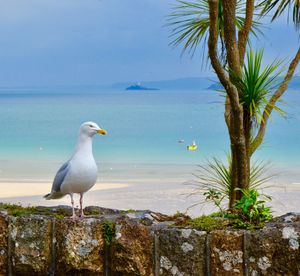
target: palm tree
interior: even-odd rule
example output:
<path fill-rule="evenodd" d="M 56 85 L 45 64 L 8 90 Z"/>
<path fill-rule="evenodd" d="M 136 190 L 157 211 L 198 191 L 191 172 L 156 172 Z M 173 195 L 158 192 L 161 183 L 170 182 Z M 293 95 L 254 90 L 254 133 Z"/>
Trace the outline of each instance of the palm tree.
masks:
<path fill-rule="evenodd" d="M 191 2 L 179 0 L 174 12 L 170 16 L 169 23 L 172 27 L 173 45 L 177 46 L 183 44 L 183 51 L 189 50 L 193 54 L 201 42 L 208 43 L 207 49 L 211 64 L 226 92 L 225 119 L 229 133 L 231 148 L 230 182 L 231 187 L 230 202 L 233 205 L 235 200 L 241 197 L 241 193 L 237 192 L 237 188 L 242 189 L 249 188 L 250 182 L 250 158 L 263 141 L 268 120 L 274 109 L 280 111 L 276 104 L 286 90 L 287 86 L 295 71 L 300 59 L 300 47 L 291 62 L 283 80 L 274 92 L 271 88 L 278 73 L 272 76 L 279 64 L 274 63 L 261 70 L 262 53 L 248 53 L 245 66 L 244 62 L 249 35 L 257 33 L 259 22 L 252 20 L 256 13 L 256 8 L 261 9 L 261 17 L 277 8 L 272 19 L 279 17 L 288 6 L 293 6 L 293 19 L 296 25 L 299 24 L 299 0 L 263 0 L 256 7 L 253 0 L 244 1 L 240 0 L 195 0 Z M 254 137 L 253 129 L 254 125 L 256 130 Z"/>

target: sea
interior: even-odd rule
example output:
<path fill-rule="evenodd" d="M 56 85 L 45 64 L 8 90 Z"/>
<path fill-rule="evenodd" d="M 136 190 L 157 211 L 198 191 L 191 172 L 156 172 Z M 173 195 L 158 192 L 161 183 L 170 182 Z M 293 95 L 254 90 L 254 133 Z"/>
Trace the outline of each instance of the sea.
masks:
<path fill-rule="evenodd" d="M 0 89 L 0 181 L 33 181 L 53 179 L 55 173 L 61 164 L 69 158 L 73 151 L 80 124 L 86 121 L 94 121 L 109 133 L 105 136 L 95 136 L 93 144 L 94 156 L 98 163 L 100 172 L 106 181 L 123 178 L 130 179 L 151 179 L 161 181 L 178 177 L 184 179 L 192 176 L 198 165 L 205 164 L 209 158 L 215 157 L 225 160 L 229 150 L 228 132 L 224 120 L 224 98 L 222 93 L 207 89 L 191 90 L 158 90 L 130 91 L 123 89 L 112 89 L 95 86 L 53 86 L 51 87 L 21 87 Z M 300 91 L 288 90 L 279 105 L 287 114 L 283 117 L 274 112 L 268 126 L 265 141 L 254 157 L 259 160 L 270 160 L 274 165 L 274 170 L 281 172 L 286 176 L 282 178 L 291 183 L 300 183 Z M 186 147 L 194 142 L 198 145 L 197 151 L 188 151 Z"/>

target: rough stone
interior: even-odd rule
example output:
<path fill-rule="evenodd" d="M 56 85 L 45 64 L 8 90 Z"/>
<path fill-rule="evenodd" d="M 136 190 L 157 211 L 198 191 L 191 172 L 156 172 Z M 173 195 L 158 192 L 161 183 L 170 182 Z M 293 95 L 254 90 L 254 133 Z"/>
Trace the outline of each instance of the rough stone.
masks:
<path fill-rule="evenodd" d="M 150 227 L 146 226 L 137 220 L 124 217 L 117 220 L 115 228 L 116 231 L 115 236 L 110 245 L 110 269 L 111 275 L 119 275 L 126 276 L 141 275 L 149 276 L 154 275 L 153 267 L 154 251 L 154 240 Z"/>
<path fill-rule="evenodd" d="M 166 228 L 155 232 L 156 238 L 156 250 L 157 254 L 156 271 L 159 271 L 159 275 L 174 275 L 178 276 L 183 275 L 198 276 L 205 275 L 206 232 L 189 229 L 170 228 Z"/>
<path fill-rule="evenodd" d="M 248 256 L 248 264 L 250 275 L 254 273 L 259 273 L 256 275 L 299 275 L 300 271 L 300 251 L 299 247 L 300 237 L 300 222 L 292 223 L 281 223 L 276 225 L 268 226 L 260 230 L 247 232 L 246 237 L 246 245 L 245 249 Z"/>
<path fill-rule="evenodd" d="M 102 220 L 94 218 L 79 219 L 75 220 L 68 218 L 56 222 L 56 265 L 56 275 L 103 275 L 104 267 L 104 242 L 102 236 Z"/>
<path fill-rule="evenodd" d="M 266 224 L 268 225 L 272 225 L 280 223 L 295 223 L 299 222 L 300 224 L 300 213 L 292 212 L 285 214 L 281 216 L 274 218 L 271 223 Z"/>
<path fill-rule="evenodd" d="M 244 231 L 215 230 L 210 233 L 210 271 L 211 275 L 222 275 L 226 276 L 239 275 L 244 275 L 244 269 L 243 271 L 244 262 L 243 257 L 243 237 Z"/>
<path fill-rule="evenodd" d="M 75 220 L 69 218 L 59 219 L 63 216 L 53 216 L 66 213 L 61 211 L 61 207 L 39 207 L 38 214 L 13 217 L 8 215 L 6 211 L 0 210 L 0 275 L 110 275 L 114 276 L 161 275 L 193 276 L 210 275 L 300 275 L 300 214 L 291 213 L 276 219 L 269 223 L 261 230 L 245 231 L 221 230 L 213 231 L 209 234 L 194 229 L 173 227 L 174 223 L 171 217 L 148 211 L 128 211 L 106 210 L 102 208 L 93 207 L 89 209 L 91 217 Z M 103 224 L 105 220 L 113 223 Z M 110 228 L 115 225 L 114 231 Z"/>
<path fill-rule="evenodd" d="M 120 214 L 122 211 L 116 209 L 102 208 L 104 207 L 94 206 L 88 206 L 84 208 L 84 214 L 87 215 L 107 215 Z"/>
<path fill-rule="evenodd" d="M 0 275 L 4 275 L 8 274 L 8 259 L 7 257 L 8 253 L 8 228 L 7 217 L 6 219 L 5 213 L 0 212 Z"/>
<path fill-rule="evenodd" d="M 52 227 L 52 220 L 48 217 L 37 215 L 28 215 L 30 216 L 10 217 L 9 225 L 11 244 L 11 253 L 12 273 L 15 275 L 47 275 L 51 270 L 51 263 L 50 265 L 51 257 Z"/>

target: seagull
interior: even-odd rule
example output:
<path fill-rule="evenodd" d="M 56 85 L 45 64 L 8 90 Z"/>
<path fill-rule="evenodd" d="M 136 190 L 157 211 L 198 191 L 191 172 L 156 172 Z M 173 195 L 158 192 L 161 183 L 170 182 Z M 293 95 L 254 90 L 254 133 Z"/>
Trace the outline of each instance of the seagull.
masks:
<path fill-rule="evenodd" d="M 43 197 L 47 200 L 61 198 L 68 194 L 70 195 L 72 207 L 72 218 L 76 217 L 74 209 L 74 205 L 73 194 L 76 193 L 80 195 L 80 217 L 84 217 L 83 208 L 83 194 L 93 187 L 97 180 L 98 170 L 92 151 L 92 139 L 95 134 L 107 135 L 107 133 L 104 129 L 100 128 L 95 122 L 85 122 L 80 126 L 79 131 L 78 138 L 74 153 L 70 159 L 62 165 L 56 174 L 52 186 L 51 192 Z"/>

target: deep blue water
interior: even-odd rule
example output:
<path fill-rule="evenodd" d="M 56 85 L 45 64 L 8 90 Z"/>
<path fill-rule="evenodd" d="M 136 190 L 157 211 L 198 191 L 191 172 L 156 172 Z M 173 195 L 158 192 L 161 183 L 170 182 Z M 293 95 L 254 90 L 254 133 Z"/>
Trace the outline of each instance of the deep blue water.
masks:
<path fill-rule="evenodd" d="M 105 90 L 96 87 L 64 88 L 44 88 L 0 89 L 0 161 L 12 162 L 16 160 L 41 160 L 41 162 L 63 160 L 71 154 L 75 143 L 79 125 L 83 122 L 89 120 L 97 122 L 100 126 L 108 131 L 108 136 L 97 136 L 94 140 L 94 151 L 96 159 L 106 163 L 198 164 L 207 158 L 214 156 L 224 157 L 228 149 L 228 136 L 223 117 L 223 98 L 215 92 L 210 90 L 188 91 L 139 91 Z M 284 99 L 288 104 L 280 106 L 289 113 L 285 119 L 275 115 L 269 125 L 264 145 L 257 155 L 266 159 L 271 159 L 277 163 L 296 162 L 300 163 L 300 92 L 294 91 L 289 91 Z M 185 147 L 194 140 L 198 143 L 199 150 L 195 152 L 188 152 Z M 177 142 L 184 139 L 184 143 Z"/>

